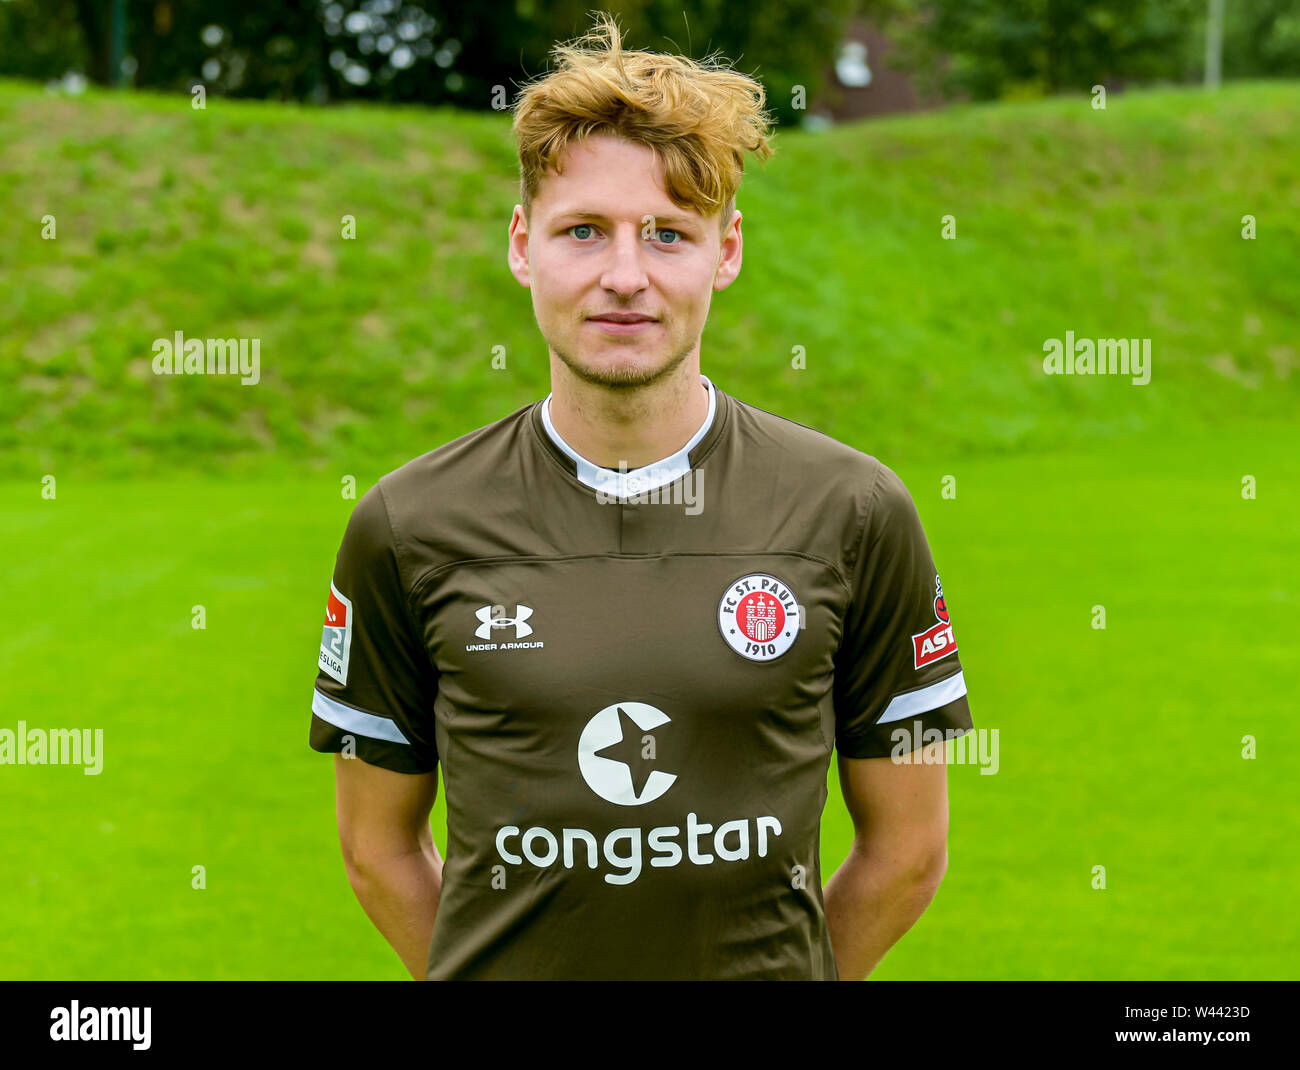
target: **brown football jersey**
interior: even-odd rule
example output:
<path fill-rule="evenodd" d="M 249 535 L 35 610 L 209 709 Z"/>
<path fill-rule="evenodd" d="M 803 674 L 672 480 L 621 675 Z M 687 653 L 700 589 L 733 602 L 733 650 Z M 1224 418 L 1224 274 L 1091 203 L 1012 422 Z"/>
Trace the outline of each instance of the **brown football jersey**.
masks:
<path fill-rule="evenodd" d="M 937 571 L 914 505 L 900 478 L 877 460 L 830 437 L 732 398 L 703 376 L 711 404 L 702 428 L 676 455 L 632 472 L 595 467 L 565 444 L 549 420 L 549 397 L 415 459 L 379 480 L 359 501 L 346 529 L 332 579 L 313 702 L 310 744 L 406 774 L 442 770 L 448 833 L 441 897 L 427 963 L 428 979 L 836 979 L 823 903 L 818 838 L 833 748 L 854 759 L 896 754 L 892 732 L 971 729 L 964 677 Z"/>

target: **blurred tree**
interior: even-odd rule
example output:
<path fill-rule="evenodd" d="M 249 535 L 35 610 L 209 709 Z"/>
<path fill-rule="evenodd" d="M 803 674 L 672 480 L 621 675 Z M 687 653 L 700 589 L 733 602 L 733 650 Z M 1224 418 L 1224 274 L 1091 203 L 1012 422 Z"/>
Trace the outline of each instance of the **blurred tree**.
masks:
<path fill-rule="evenodd" d="M 856 0 L 798 0 L 759 8 L 741 0 L 642 0 L 597 5 L 577 0 L 357 0 L 126 0 L 126 81 L 140 87 L 181 91 L 200 81 L 214 94 L 319 101 L 353 98 L 454 105 L 481 110 L 510 103 L 520 83 L 545 69 L 554 43 L 589 31 L 596 7 L 618 15 L 628 47 L 680 52 L 699 58 L 714 52 L 764 82 L 778 123 L 800 120 L 795 87 L 802 86 L 804 103 L 815 97 L 824 71 L 831 63 Z M 76 68 L 101 85 L 112 82 L 110 0 L 0 0 L 0 72 L 49 79 Z"/>
<path fill-rule="evenodd" d="M 888 0 L 868 5 L 885 23 L 888 35 L 898 44 L 899 65 L 915 73 L 927 89 L 979 99 L 1087 90 L 1095 84 L 1187 78 L 1192 72 L 1187 44 L 1205 17 L 1205 0 L 1020 0 Z"/>
<path fill-rule="evenodd" d="M 330 0 L 322 5 L 329 47 L 330 95 L 444 102 L 481 110 L 501 101 L 501 86 L 508 103 L 519 83 L 544 70 L 554 43 L 583 34 L 592 27 L 591 13 L 597 6 L 618 16 L 627 47 L 678 52 L 698 58 L 714 52 L 764 82 L 777 122 L 798 122 L 802 113 L 794 106 L 793 86 L 803 85 L 810 100 L 832 60 L 856 0 L 802 0 L 758 9 L 740 0 L 694 0 L 643 0 L 595 5 L 581 0 L 484 0 L 471 6 L 427 1 L 418 5 L 399 0 Z"/>
<path fill-rule="evenodd" d="M 1223 72 L 1225 77 L 1300 77 L 1300 0 L 1229 0 L 1226 4 L 1223 49 Z"/>
<path fill-rule="evenodd" d="M 579 0 L 271 0 L 124 0 L 126 28 L 125 81 L 140 87 L 181 92 L 200 81 L 214 94 L 319 102 L 357 98 L 486 109 L 510 103 L 520 83 L 546 69 L 552 45 L 590 30 L 594 8 L 617 14 L 629 46 L 701 57 L 714 53 L 765 83 L 769 106 L 780 124 L 799 121 L 798 86 L 805 104 L 816 98 L 848 24 L 855 13 L 871 17 L 897 43 L 895 64 L 914 73 L 930 88 L 981 98 L 1088 88 L 1100 82 L 1187 79 L 1198 76 L 1203 63 L 1205 0 L 799 0 L 763 6 L 736 0 L 629 0 L 608 4 Z M 0 0 L 0 73 L 50 80 L 76 69 L 98 83 L 111 83 L 111 0 Z M 1224 77 L 1300 75 L 1300 0 L 1230 0 L 1224 32 Z"/>
<path fill-rule="evenodd" d="M 897 45 L 894 65 L 912 72 L 928 90 L 980 99 L 1089 89 L 1093 85 L 1133 82 L 1184 81 L 1200 78 L 1205 60 L 1207 0 L 876 0 L 863 0 L 863 6 Z M 1300 75 L 1300 0 L 1228 0 L 1224 27 L 1222 75 L 1226 78 Z"/>
<path fill-rule="evenodd" d="M 92 64 L 78 20 L 79 16 L 75 0 L 0 0 L 0 74 L 47 81 L 58 78 L 73 70 L 87 72 Z"/>

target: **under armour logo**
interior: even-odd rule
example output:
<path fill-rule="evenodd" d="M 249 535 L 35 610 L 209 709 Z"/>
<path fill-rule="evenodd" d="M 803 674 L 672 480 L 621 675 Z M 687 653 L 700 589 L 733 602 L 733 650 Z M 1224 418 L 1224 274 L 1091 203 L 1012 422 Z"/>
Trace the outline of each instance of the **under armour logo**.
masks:
<path fill-rule="evenodd" d="M 482 622 L 474 633 L 479 639 L 489 639 L 493 628 L 511 626 L 515 627 L 515 638 L 520 639 L 532 634 L 534 629 L 526 623 L 533 613 L 533 608 L 516 604 L 516 617 L 508 618 L 504 616 L 504 607 L 500 605 L 484 606 L 476 610 L 476 617 Z"/>

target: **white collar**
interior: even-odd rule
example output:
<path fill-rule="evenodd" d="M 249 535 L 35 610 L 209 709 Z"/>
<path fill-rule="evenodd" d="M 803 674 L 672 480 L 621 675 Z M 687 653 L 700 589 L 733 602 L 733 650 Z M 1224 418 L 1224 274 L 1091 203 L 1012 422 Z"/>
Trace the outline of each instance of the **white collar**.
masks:
<path fill-rule="evenodd" d="M 542 405 L 541 414 L 545 430 L 560 450 L 576 463 L 578 479 L 585 484 L 612 497 L 626 498 L 673 483 L 690 471 L 689 453 L 703 438 L 711 426 L 716 414 L 716 396 L 713 384 L 702 372 L 700 378 L 708 391 L 709 401 L 707 414 L 701 426 L 683 447 L 668 457 L 637 469 L 616 471 L 593 464 L 574 450 L 557 432 L 550 418 L 550 403 L 552 394 L 548 394 Z"/>

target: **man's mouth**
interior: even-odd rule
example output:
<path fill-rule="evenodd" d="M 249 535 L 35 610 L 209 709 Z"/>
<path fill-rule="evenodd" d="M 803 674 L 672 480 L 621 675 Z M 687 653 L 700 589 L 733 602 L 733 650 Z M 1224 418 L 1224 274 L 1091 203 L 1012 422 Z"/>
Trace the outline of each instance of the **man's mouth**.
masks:
<path fill-rule="evenodd" d="M 643 314 L 625 313 L 609 313 L 590 317 L 588 322 L 596 325 L 606 336 L 631 336 L 646 333 L 659 323 L 656 319 Z"/>

